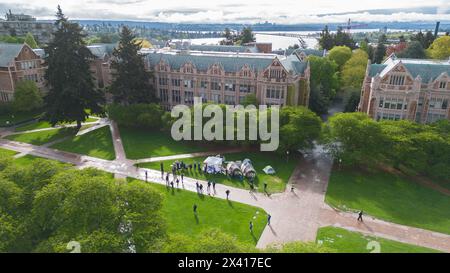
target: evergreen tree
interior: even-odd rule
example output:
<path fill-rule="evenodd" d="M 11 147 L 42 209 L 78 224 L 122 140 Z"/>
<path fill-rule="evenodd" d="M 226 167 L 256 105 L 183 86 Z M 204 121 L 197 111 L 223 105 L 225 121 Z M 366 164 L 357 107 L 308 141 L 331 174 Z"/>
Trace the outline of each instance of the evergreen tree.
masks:
<path fill-rule="evenodd" d="M 424 40 L 422 45 L 425 49 L 429 48 L 432 43 L 434 42 L 435 38 L 434 34 L 430 31 L 426 31 L 428 32 L 425 35 Z"/>
<path fill-rule="evenodd" d="M 145 70 L 145 66 L 143 56 L 138 53 L 141 48 L 141 44 L 135 42 L 135 37 L 131 30 L 128 27 L 124 26 L 121 31 L 119 44 L 113 53 L 114 59 L 111 65 L 114 71 L 115 71 L 113 75 L 114 79 L 110 87 L 110 92 L 112 93 L 114 102 L 117 103 L 126 105 L 140 103 L 150 103 L 156 101 L 155 93 L 150 83 L 150 74 Z"/>
<path fill-rule="evenodd" d="M 100 105 L 103 101 L 104 97 L 100 91 L 96 89 L 90 69 L 89 61 L 93 56 L 87 47 L 84 41 L 86 35 L 82 34 L 82 29 L 77 23 L 69 22 L 63 13 L 59 5 L 56 17 L 55 26 L 56 30 L 53 34 L 53 38 L 45 49 L 48 68 L 45 73 L 45 77 L 49 91 L 45 98 L 46 111 L 46 117 L 52 125 L 62 122 L 77 122 L 77 128 L 81 128 L 81 124 L 89 115 L 87 109 L 91 109 L 91 113 L 99 114 L 103 111 Z"/>
<path fill-rule="evenodd" d="M 373 63 L 377 63 L 378 64 L 382 62 L 386 54 L 386 48 L 385 44 L 387 39 L 385 34 L 384 34 L 379 37 L 378 44 L 375 50 L 373 58 Z"/>
<path fill-rule="evenodd" d="M 333 37 L 329 31 L 329 30 L 328 26 L 325 26 L 325 27 L 320 35 L 319 42 L 320 47 L 323 49 L 329 50 L 335 46 L 335 42 L 333 38 Z"/>

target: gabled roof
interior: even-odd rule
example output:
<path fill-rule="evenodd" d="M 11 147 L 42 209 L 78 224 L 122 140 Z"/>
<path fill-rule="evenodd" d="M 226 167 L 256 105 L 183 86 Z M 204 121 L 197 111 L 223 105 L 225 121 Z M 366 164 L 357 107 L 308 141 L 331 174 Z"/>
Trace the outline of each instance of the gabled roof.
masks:
<path fill-rule="evenodd" d="M 14 59 L 14 58 L 18 56 L 24 45 L 25 44 L 18 44 L 0 43 L 0 67 L 7 67 Z"/>
<path fill-rule="evenodd" d="M 299 53 L 303 52 L 306 56 L 314 55 L 313 56 L 323 57 L 325 56 L 325 52 L 324 50 L 310 49 L 305 49 L 299 48 L 295 49 L 291 48 L 289 48 L 285 50 L 277 50 L 272 52 L 274 53 L 287 56 L 292 55 L 295 53 L 301 54 Z"/>
<path fill-rule="evenodd" d="M 229 55 L 211 54 L 213 55 L 203 54 L 175 54 L 156 52 L 152 52 L 146 55 L 146 57 L 152 67 L 163 61 L 172 68 L 178 70 L 186 63 L 192 63 L 199 71 L 205 71 L 215 64 L 219 64 L 227 72 L 238 72 L 246 65 L 253 71 L 260 72 L 264 70 L 272 64 L 275 59 L 276 55 L 260 55 L 254 56 L 237 54 Z M 292 72 L 294 74 L 302 74 L 307 66 L 307 62 L 301 62 L 296 55 L 286 57 L 280 56 L 280 62 L 288 72 Z"/>
<path fill-rule="evenodd" d="M 429 82 L 430 80 L 434 80 L 439 77 L 442 73 L 446 73 L 450 76 L 450 63 L 445 61 L 418 60 L 402 59 L 397 59 L 381 64 L 374 64 L 370 65 L 369 70 L 369 76 L 374 77 L 378 74 L 382 76 L 389 72 L 391 69 L 401 62 L 412 76 L 415 78 L 420 75 L 423 82 Z"/>
<path fill-rule="evenodd" d="M 101 59 L 105 57 L 105 55 L 109 55 L 112 54 L 113 51 L 117 44 L 112 43 L 110 44 L 94 44 L 86 47 L 91 51 L 92 54 Z"/>

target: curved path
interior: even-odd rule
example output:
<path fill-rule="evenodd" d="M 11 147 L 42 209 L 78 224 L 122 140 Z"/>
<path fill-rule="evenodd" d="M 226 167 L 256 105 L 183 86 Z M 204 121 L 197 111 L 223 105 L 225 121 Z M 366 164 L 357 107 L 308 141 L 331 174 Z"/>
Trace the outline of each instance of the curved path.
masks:
<path fill-rule="evenodd" d="M 450 252 L 450 235 L 442 234 L 426 230 L 391 223 L 366 217 L 364 223 L 358 223 L 354 214 L 335 211 L 324 202 L 332 161 L 318 147 L 310 157 L 302 161 L 294 172 L 289 182 L 286 192 L 268 196 L 261 193 L 250 193 L 246 190 L 231 187 L 220 184 L 216 184 L 216 192 L 211 195 L 220 198 L 226 199 L 225 190 L 231 190 L 230 200 L 263 208 L 268 213 L 272 215 L 271 226 L 267 225 L 256 247 L 263 248 L 270 244 L 297 241 L 315 241 L 317 229 L 323 226 L 336 226 L 359 232 L 403 242 Z M 126 159 L 119 133 L 115 124 L 110 123 L 117 157 L 115 161 L 109 161 L 87 156 L 65 152 L 45 147 L 11 141 L 4 139 L 0 139 L 0 147 L 20 152 L 73 164 L 80 168 L 93 167 L 115 174 L 119 177 L 131 177 L 144 180 L 146 171 L 148 176 L 148 181 L 165 185 L 159 171 L 134 167 L 134 161 Z M 181 186 L 186 190 L 196 192 L 196 182 L 206 184 L 206 181 L 201 181 L 185 177 L 184 182 Z M 295 190 L 291 192 L 291 185 Z"/>

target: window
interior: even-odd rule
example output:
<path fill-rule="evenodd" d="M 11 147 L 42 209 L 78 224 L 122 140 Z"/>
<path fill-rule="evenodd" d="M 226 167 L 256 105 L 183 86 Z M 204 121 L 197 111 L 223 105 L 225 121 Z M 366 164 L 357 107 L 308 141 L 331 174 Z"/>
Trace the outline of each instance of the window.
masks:
<path fill-rule="evenodd" d="M 213 102 L 216 103 L 221 103 L 221 95 L 216 94 L 212 94 L 211 97 Z"/>
<path fill-rule="evenodd" d="M 404 85 L 405 80 L 405 76 L 401 75 L 392 75 L 390 78 L 390 85 Z"/>
<path fill-rule="evenodd" d="M 187 88 L 194 88 L 194 81 L 190 79 L 188 80 L 184 80 L 184 87 Z"/>
<path fill-rule="evenodd" d="M 185 100 L 184 98 L 185 103 L 190 104 L 192 104 L 194 99 L 194 93 L 191 91 L 186 91 L 184 92 L 185 96 Z"/>
<path fill-rule="evenodd" d="M 231 96 L 227 95 L 225 97 L 224 95 L 225 103 L 225 104 L 232 105 L 236 104 L 235 103 L 235 96 Z"/>
<path fill-rule="evenodd" d="M 441 106 L 441 109 L 447 109 L 448 107 L 448 100 L 446 99 L 444 99 Z"/>
<path fill-rule="evenodd" d="M 180 103 L 181 101 L 180 91 L 178 90 L 172 90 L 172 103 Z"/>
<path fill-rule="evenodd" d="M 161 88 L 160 91 L 160 98 L 162 102 L 168 102 L 169 98 L 168 94 L 168 90 L 166 89 Z"/>
<path fill-rule="evenodd" d="M 164 77 L 161 77 L 158 79 L 159 85 L 163 85 L 167 86 L 168 84 L 168 78 Z"/>
<path fill-rule="evenodd" d="M 284 97 L 284 94 L 283 96 L 281 95 L 283 91 L 281 86 L 273 85 L 275 86 L 267 86 L 266 91 L 266 98 L 275 99 L 279 99 Z"/>
<path fill-rule="evenodd" d="M 282 74 L 282 71 L 279 69 L 270 69 L 269 73 L 269 77 L 272 78 L 281 78 Z"/>
<path fill-rule="evenodd" d="M 221 89 L 221 84 L 220 80 L 214 79 L 211 82 L 211 90 L 215 90 L 220 91 Z"/>
<path fill-rule="evenodd" d="M 226 81 L 224 87 L 225 87 L 225 91 L 230 91 L 234 92 L 236 88 L 235 87 L 236 85 L 234 81 Z"/>
<path fill-rule="evenodd" d="M 447 83 L 446 81 L 441 81 L 439 84 L 439 88 L 442 89 L 446 89 Z"/>
<path fill-rule="evenodd" d="M 35 81 L 33 82 L 38 82 L 38 75 L 36 74 L 33 74 L 29 75 L 24 75 L 24 80 Z"/>
<path fill-rule="evenodd" d="M 208 87 L 208 81 L 204 80 L 203 79 L 200 83 L 200 88 L 207 89 Z"/>
<path fill-rule="evenodd" d="M 173 79 L 171 80 L 172 86 L 177 86 L 177 87 L 181 86 L 181 79 Z"/>

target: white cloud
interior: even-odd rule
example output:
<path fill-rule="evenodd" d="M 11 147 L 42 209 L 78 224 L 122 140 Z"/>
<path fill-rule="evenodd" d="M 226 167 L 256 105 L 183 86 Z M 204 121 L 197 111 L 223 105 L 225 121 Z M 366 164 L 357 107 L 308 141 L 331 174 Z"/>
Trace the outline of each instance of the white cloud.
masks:
<path fill-rule="evenodd" d="M 335 14 L 375 9 L 396 9 L 420 7 L 424 5 L 424 0 L 337 0 L 250 0 L 243 1 L 239 0 L 157 0 L 58 0 L 36 0 L 32 2 L 25 0 L 0 0 L 0 9 L 6 11 L 7 7 L 18 12 L 34 12 L 39 19 L 52 19 L 57 5 L 60 3 L 66 15 L 73 19 L 125 19 L 185 23 L 189 22 L 216 23 L 252 23 L 268 21 L 278 23 L 307 23 L 344 22 L 349 18 L 355 21 L 400 21 L 423 20 L 432 21 L 437 20 L 450 21 L 450 2 L 446 0 L 428 0 L 425 5 L 438 7 L 439 14 L 425 14 L 425 12 L 397 12 L 393 14 L 374 14 L 363 12 L 348 14 Z M 335 15 L 319 16 L 317 14 L 331 14 Z"/>

